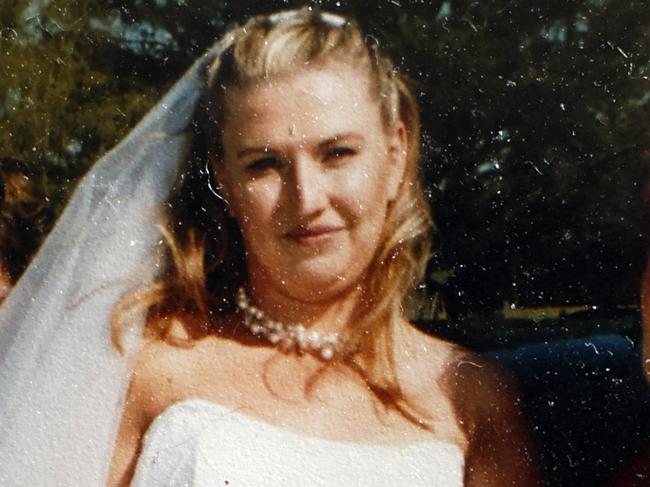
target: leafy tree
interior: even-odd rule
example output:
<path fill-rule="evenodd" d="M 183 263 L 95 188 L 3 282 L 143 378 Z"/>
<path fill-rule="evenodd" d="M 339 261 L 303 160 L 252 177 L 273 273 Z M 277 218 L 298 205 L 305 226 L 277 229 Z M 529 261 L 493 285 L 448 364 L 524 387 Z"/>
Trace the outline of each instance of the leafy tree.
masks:
<path fill-rule="evenodd" d="M 634 303 L 642 253 L 640 242 L 641 191 L 647 179 L 650 150 L 650 9 L 641 1 L 588 0 L 583 2 L 496 0 L 490 3 L 471 0 L 383 0 L 372 3 L 349 0 L 313 2 L 314 7 L 353 15 L 393 56 L 400 70 L 410 75 L 419 94 L 424 126 L 424 173 L 439 229 L 439 252 L 431 264 L 430 287 L 441 287 L 448 309 L 456 313 L 484 313 L 500 309 L 504 300 L 520 305 L 587 303 L 606 305 Z M 70 187 L 96 157 L 116 143 L 182 72 L 227 28 L 253 14 L 304 5 L 292 0 L 209 2 L 194 0 L 122 0 L 67 2 L 60 0 L 3 0 L 0 11 L 0 154 L 31 161 L 47 174 L 53 199 L 62 202 Z"/>

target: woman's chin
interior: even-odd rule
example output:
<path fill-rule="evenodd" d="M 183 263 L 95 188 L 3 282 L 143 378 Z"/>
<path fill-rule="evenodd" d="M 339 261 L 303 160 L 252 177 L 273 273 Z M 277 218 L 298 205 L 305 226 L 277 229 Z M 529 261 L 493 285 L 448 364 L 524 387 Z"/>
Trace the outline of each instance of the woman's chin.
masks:
<path fill-rule="evenodd" d="M 311 272 L 298 271 L 291 275 L 289 279 L 284 280 L 283 286 L 285 294 L 303 302 L 314 303 L 328 301 L 335 299 L 353 288 L 360 279 L 356 276 L 351 276 L 346 273 L 336 273 L 329 269 L 328 272 Z"/>
<path fill-rule="evenodd" d="M 336 299 L 355 287 L 362 279 L 367 264 L 359 259 L 353 259 L 346 255 L 322 255 L 303 258 L 294 254 L 292 258 L 276 263 L 271 267 L 258 264 L 259 260 L 254 262 L 249 261 L 249 269 L 261 271 L 251 273 L 251 281 L 260 291 L 264 288 L 273 293 L 277 293 L 302 302 L 315 304 Z"/>

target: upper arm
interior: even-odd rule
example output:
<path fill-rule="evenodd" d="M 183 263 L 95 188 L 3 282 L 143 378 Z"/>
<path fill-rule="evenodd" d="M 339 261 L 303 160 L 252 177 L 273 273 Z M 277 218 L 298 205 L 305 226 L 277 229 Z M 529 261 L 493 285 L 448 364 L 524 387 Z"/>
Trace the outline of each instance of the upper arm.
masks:
<path fill-rule="evenodd" d="M 141 448 L 142 439 L 150 423 L 162 406 L 167 395 L 161 381 L 160 359 L 161 351 L 159 347 L 145 345 L 139 353 L 134 366 L 115 445 L 109 474 L 108 487 L 124 487 L 128 486 L 133 476 Z"/>
<path fill-rule="evenodd" d="M 508 374 L 498 367 L 482 359 L 473 357 L 469 360 L 459 360 L 455 377 L 455 401 L 458 418 L 464 427 L 468 442 L 466 454 L 466 483 L 469 487 L 506 486 L 528 487 L 538 485 L 540 481 L 537 469 L 536 457 L 515 384 Z"/>
<path fill-rule="evenodd" d="M 643 368 L 647 380 L 650 381 L 650 259 L 649 257 L 643 276 L 641 286 L 641 306 L 643 325 Z"/>
<path fill-rule="evenodd" d="M 144 411 L 141 402 L 141 396 L 137 386 L 137 381 L 132 380 L 127 396 L 123 415 L 117 437 L 112 459 L 107 487 L 124 487 L 128 486 L 133 475 L 139 454 L 141 439 L 146 426 L 146 421 Z"/>

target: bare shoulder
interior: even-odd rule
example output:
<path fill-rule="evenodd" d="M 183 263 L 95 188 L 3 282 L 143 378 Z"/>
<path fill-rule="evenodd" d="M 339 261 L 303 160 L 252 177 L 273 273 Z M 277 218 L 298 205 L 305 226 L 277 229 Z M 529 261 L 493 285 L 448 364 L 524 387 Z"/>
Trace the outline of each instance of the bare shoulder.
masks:
<path fill-rule="evenodd" d="M 520 410 L 521 400 L 516 383 L 510 373 L 495 363 L 471 351 L 460 348 L 455 351 L 450 362 L 450 366 L 442 379 L 454 403 L 459 415 L 465 418 L 467 427 L 471 435 L 473 429 L 486 422 L 493 422 L 500 418 L 509 418 L 514 415 L 521 416 Z"/>
<path fill-rule="evenodd" d="M 401 334 L 399 342 L 396 346 L 396 362 L 409 369 L 403 380 L 407 387 L 425 392 L 434 390 L 443 393 L 460 413 L 471 418 L 474 422 L 478 422 L 498 410 L 503 411 L 512 405 L 520 403 L 517 388 L 510 374 L 499 366 L 476 353 L 459 345 L 430 335 L 412 326 L 406 326 Z"/>
<path fill-rule="evenodd" d="M 458 365 L 459 358 L 465 356 L 471 352 L 455 344 L 428 334 L 405 321 L 396 335 L 395 346 L 395 359 L 397 367 L 402 370 L 400 381 L 403 387 L 412 391 L 420 391 L 418 395 L 431 397 L 431 393 L 440 396 L 440 387 L 446 395 L 445 377 L 453 373 Z"/>
<path fill-rule="evenodd" d="M 454 415 L 462 415 L 474 422 L 478 422 L 492 413 L 491 408 L 502 409 L 506 406 L 518 402 L 516 388 L 510 376 L 505 370 L 474 352 L 459 345 L 426 333 L 411 325 L 407 325 L 400 335 L 399 343 L 395 346 L 397 367 L 404 371 L 399 378 L 406 391 L 410 391 L 418 397 L 422 405 L 433 398 L 444 398 L 450 403 Z"/>
<path fill-rule="evenodd" d="M 530 440 L 527 422 L 524 417 L 522 403 L 516 384 L 509 372 L 474 352 L 445 340 L 437 338 L 411 327 L 404 332 L 400 345 L 396 347 L 396 361 L 408 364 L 409 373 L 404 382 L 409 390 L 420 390 L 415 397 L 420 406 L 427 401 L 439 404 L 436 409 L 429 409 L 435 415 L 444 411 L 461 430 L 465 440 L 466 474 L 466 486 L 538 486 L 539 479 L 536 467 L 536 455 Z M 439 398 L 444 398 L 441 409 Z"/>
<path fill-rule="evenodd" d="M 536 450 L 531 440 L 529 425 L 524 412 L 523 402 L 516 383 L 510 373 L 498 365 L 472 352 L 459 349 L 453 360 L 453 366 L 448 372 L 444 380 L 450 393 L 459 422 L 463 425 L 468 442 L 468 448 L 466 454 L 466 481 L 468 486 L 513 486 L 532 487 L 540 484 Z"/>
<path fill-rule="evenodd" d="M 131 407 L 137 407 L 148 423 L 170 405 L 182 399 L 185 394 L 184 390 L 189 378 L 191 378 L 194 366 L 193 357 L 196 353 L 189 347 L 182 347 L 160 340 L 156 340 L 144 344 L 137 356 L 133 364 L 131 381 L 127 401 Z"/>
<path fill-rule="evenodd" d="M 397 329 L 394 342 L 394 361 L 401 392 L 418 417 L 425 421 L 434 431 L 437 439 L 456 444 L 464 450 L 467 444 L 465 433 L 457 421 L 452 391 L 449 390 L 446 378 L 456 366 L 456 358 L 461 352 L 461 347 L 423 332 L 407 322 L 403 322 L 401 327 Z"/>
<path fill-rule="evenodd" d="M 179 352 L 179 348 L 159 340 L 152 340 L 144 343 L 134 358 L 131 366 L 132 373 L 112 459 L 108 483 L 109 487 L 120 487 L 129 485 L 142 445 L 142 440 L 152 420 L 169 405 L 175 401 L 179 388 L 175 385 L 180 382 L 179 372 L 184 370 L 182 362 L 185 358 Z"/>

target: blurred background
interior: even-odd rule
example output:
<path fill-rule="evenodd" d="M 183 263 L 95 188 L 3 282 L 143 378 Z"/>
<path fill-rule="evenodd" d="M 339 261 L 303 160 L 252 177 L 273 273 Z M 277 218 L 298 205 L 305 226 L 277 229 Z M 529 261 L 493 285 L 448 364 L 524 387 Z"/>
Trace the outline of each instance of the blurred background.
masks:
<path fill-rule="evenodd" d="M 419 96 L 424 127 L 424 174 L 438 229 L 437 250 L 428 274 L 427 290 L 439 296 L 423 314 L 454 318 L 470 316 L 551 317 L 567 311 L 630 310 L 638 303 L 638 286 L 644 255 L 642 196 L 650 162 L 650 9 L 646 2 L 601 0 L 578 1 L 433 1 L 389 0 L 372 2 L 348 0 L 315 2 L 310 5 L 355 16 L 394 58 L 400 71 L 410 76 Z M 99 156 L 116 144 L 195 59 L 227 28 L 252 14 L 299 6 L 305 2 L 281 1 L 128 0 L 122 1 L 0 0 L 0 156 L 20 161 L 56 216 L 78 179 Z"/>

